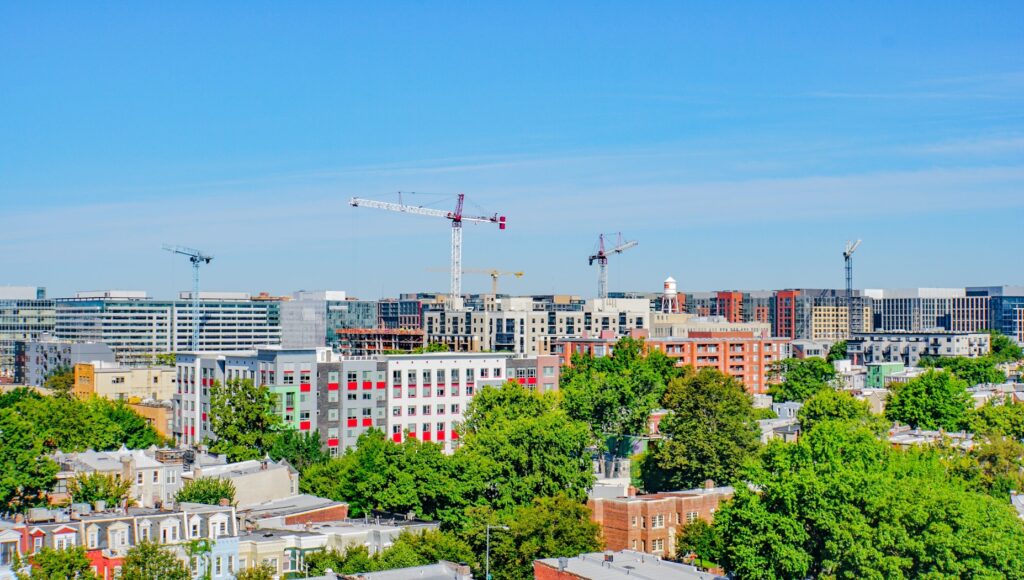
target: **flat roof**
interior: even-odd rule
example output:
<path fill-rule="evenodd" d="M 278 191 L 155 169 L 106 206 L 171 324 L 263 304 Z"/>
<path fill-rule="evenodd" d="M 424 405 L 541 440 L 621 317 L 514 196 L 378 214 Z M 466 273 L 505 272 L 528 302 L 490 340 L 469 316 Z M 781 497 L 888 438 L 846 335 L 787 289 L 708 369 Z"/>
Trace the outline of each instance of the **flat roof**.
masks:
<path fill-rule="evenodd" d="M 621 579 L 638 580 L 714 580 L 722 577 L 702 572 L 692 566 L 663 560 L 653 555 L 627 550 L 617 552 L 599 553 L 589 553 L 565 559 L 566 566 L 565 570 L 588 580 L 617 580 Z M 560 566 L 559 557 L 538 560 L 557 571 Z"/>

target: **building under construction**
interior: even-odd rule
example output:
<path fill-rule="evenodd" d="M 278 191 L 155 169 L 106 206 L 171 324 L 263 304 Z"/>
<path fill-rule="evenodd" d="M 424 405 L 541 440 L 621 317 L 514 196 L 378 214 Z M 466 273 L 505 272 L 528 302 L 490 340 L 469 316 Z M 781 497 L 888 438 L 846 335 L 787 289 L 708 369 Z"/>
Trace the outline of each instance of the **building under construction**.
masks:
<path fill-rule="evenodd" d="M 424 338 L 425 334 L 422 329 L 374 329 L 365 328 L 361 329 L 337 329 L 338 340 L 336 350 L 341 354 L 347 356 L 362 356 L 380 354 L 397 351 L 408 351 L 425 346 Z"/>

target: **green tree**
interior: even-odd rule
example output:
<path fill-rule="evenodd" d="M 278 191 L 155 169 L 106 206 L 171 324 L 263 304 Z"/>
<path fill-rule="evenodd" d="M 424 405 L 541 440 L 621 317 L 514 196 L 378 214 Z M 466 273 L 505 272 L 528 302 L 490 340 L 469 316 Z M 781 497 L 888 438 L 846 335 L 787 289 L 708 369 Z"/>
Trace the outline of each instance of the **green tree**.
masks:
<path fill-rule="evenodd" d="M 112 475 L 95 472 L 77 476 L 67 481 L 67 489 L 73 503 L 87 503 L 92 504 L 98 501 L 104 501 L 109 507 L 118 506 L 127 500 L 129 506 L 135 503 L 131 496 L 132 481 L 125 479 L 123 480 Z"/>
<path fill-rule="evenodd" d="M 213 505 L 218 505 L 222 499 L 227 499 L 229 503 L 234 503 L 236 490 L 232 480 L 213 477 L 200 477 L 186 482 L 176 495 L 175 500 L 179 502 L 186 502 Z"/>
<path fill-rule="evenodd" d="M 776 402 L 795 401 L 804 401 L 820 391 L 832 387 L 837 375 L 832 365 L 824 359 L 817 357 L 810 357 L 803 359 L 785 359 L 773 364 L 770 373 L 771 379 L 778 382 L 770 387 L 769 393 Z"/>
<path fill-rule="evenodd" d="M 275 430 L 281 422 L 280 416 L 275 413 L 275 397 L 266 386 L 255 386 L 251 379 L 232 379 L 222 385 L 219 381 L 215 382 L 210 392 L 210 426 L 217 438 L 210 448 L 212 452 L 226 454 L 230 462 L 263 458 L 270 449 L 276 437 Z"/>
<path fill-rule="evenodd" d="M 164 353 L 155 355 L 154 360 L 155 365 L 167 366 L 175 366 L 176 362 L 176 353 Z"/>
<path fill-rule="evenodd" d="M 302 474 L 311 466 L 325 462 L 330 458 L 328 454 L 324 449 L 318 435 L 313 432 L 301 433 L 294 429 L 287 429 L 278 433 L 269 451 L 270 457 L 276 461 L 285 460 Z"/>
<path fill-rule="evenodd" d="M 965 481 L 970 489 L 1008 500 L 1012 491 L 1024 490 L 1024 444 L 1008 437 L 997 436 L 977 445 L 967 453 L 958 448 L 947 449 L 945 461 L 951 473 Z"/>
<path fill-rule="evenodd" d="M 18 572 L 18 580 L 65 580 L 69 579 L 84 580 L 94 580 L 96 577 L 92 570 L 90 561 L 83 546 L 74 546 L 64 549 L 56 549 L 45 547 L 31 557 L 31 576 Z"/>
<path fill-rule="evenodd" d="M 86 401 L 86 405 L 91 408 L 92 412 L 102 415 L 111 422 L 116 429 L 115 435 L 118 441 L 130 449 L 144 449 L 156 445 L 161 445 L 165 442 L 148 421 L 132 409 L 123 401 L 113 401 L 95 396 Z"/>
<path fill-rule="evenodd" d="M 648 355 L 643 354 L 644 341 L 625 337 L 617 342 L 610 357 L 600 357 L 573 355 L 571 366 L 564 369 L 560 382 L 562 405 L 570 417 L 589 424 L 595 437 L 608 443 L 612 451 L 620 457 L 629 453 L 626 444 L 630 436 L 647 436 L 650 413 L 657 408 L 669 380 L 682 374 L 683 369 L 675 366 L 674 361 L 658 350 L 652 350 Z"/>
<path fill-rule="evenodd" d="M 847 357 L 848 344 L 846 340 L 837 342 L 831 346 L 827 355 L 826 360 L 830 364 L 838 360 L 845 360 Z"/>
<path fill-rule="evenodd" d="M 954 431 L 962 429 L 966 424 L 969 411 L 972 407 L 972 401 L 966 390 L 967 383 L 948 372 L 931 370 L 901 385 L 894 385 L 889 395 L 885 411 L 886 418 L 917 428 L 931 430 L 942 429 Z"/>
<path fill-rule="evenodd" d="M 1001 363 L 1017 361 L 1024 359 L 1024 350 L 1011 339 L 1007 336 L 996 330 L 989 330 L 991 338 L 991 347 L 990 356 L 993 361 L 997 363 Z"/>
<path fill-rule="evenodd" d="M 328 568 L 338 575 L 347 575 L 377 571 L 377 562 L 370 556 L 368 548 L 364 545 L 353 545 L 342 551 L 331 549 L 307 554 L 305 560 L 310 574 L 323 574 Z"/>
<path fill-rule="evenodd" d="M 996 367 L 994 360 L 990 357 L 969 358 L 965 357 L 928 357 L 920 359 L 919 366 L 926 368 L 937 368 L 947 371 L 966 382 L 968 386 L 986 383 L 1003 383 L 1006 379 L 1006 375 Z"/>
<path fill-rule="evenodd" d="M 462 445 L 453 459 L 455 472 L 460 473 L 464 484 L 453 496 L 469 505 L 479 505 L 483 502 L 499 510 L 525 504 L 537 497 L 547 497 L 562 493 L 576 500 L 583 501 L 593 483 L 591 446 L 593 442 L 589 427 L 584 423 L 572 420 L 564 411 L 551 403 L 548 395 L 541 395 L 511 381 L 500 387 L 484 387 L 468 406 L 462 437 Z"/>
<path fill-rule="evenodd" d="M 684 525 L 679 531 L 677 538 L 676 551 L 676 559 L 682 559 L 691 554 L 696 555 L 697 559 L 712 563 L 717 562 L 721 548 L 721 539 L 712 525 L 702 519 L 697 519 L 692 522 Z"/>
<path fill-rule="evenodd" d="M 759 461 L 745 469 L 744 478 L 750 485 L 738 486 L 733 500 L 724 503 L 716 514 L 714 525 L 722 542 L 719 562 L 737 578 L 885 578 L 1020 577 L 1024 574 L 1024 528 L 1007 502 L 965 490 L 959 479 L 950 477 L 935 452 L 928 450 L 897 451 L 887 446 L 869 426 L 839 421 L 824 421 L 794 444 L 769 443 Z"/>
<path fill-rule="evenodd" d="M 426 565 L 443 560 L 473 564 L 476 557 L 466 543 L 448 532 L 434 531 L 417 532 L 403 531 L 395 540 L 391 546 L 378 554 L 371 557 L 365 545 L 350 546 L 346 551 L 330 550 L 307 554 L 306 561 L 311 574 L 323 574 L 327 568 L 339 574 L 346 575 Z"/>
<path fill-rule="evenodd" d="M 356 517 L 376 511 L 396 513 L 414 512 L 420 517 L 434 519 L 441 509 L 450 503 L 449 494 L 452 487 L 449 464 L 439 445 L 410 438 L 399 444 L 389 440 L 378 430 L 372 429 L 360 436 L 354 449 L 349 449 L 343 457 L 311 466 L 305 473 L 299 485 L 305 492 L 348 502 L 351 513 Z"/>
<path fill-rule="evenodd" d="M 645 488 L 649 491 L 678 490 L 698 487 L 708 478 L 721 483 L 731 482 L 738 470 L 758 449 L 760 432 L 754 419 L 751 398 L 738 381 L 714 369 L 704 368 L 698 372 L 670 382 L 662 405 L 671 412 L 659 424 L 663 439 L 653 442 L 641 468 L 641 474 Z"/>
<path fill-rule="evenodd" d="M 269 564 L 263 562 L 258 565 L 252 566 L 239 570 L 235 576 L 235 580 L 274 580 L 277 571 Z M 307 557 L 307 564 L 310 556 L 321 553 L 322 552 L 315 552 Z"/>
<path fill-rule="evenodd" d="M 45 502 L 45 493 L 51 489 L 55 483 L 59 466 L 45 455 L 46 450 L 35 434 L 37 425 L 27 418 L 19 414 L 15 408 L 0 409 L 0 505 L 12 511 L 16 511 Z"/>
<path fill-rule="evenodd" d="M 1004 435 L 1019 440 L 1024 440 L 1024 403 L 1005 402 L 992 400 L 979 408 L 971 410 L 968 414 L 967 423 L 968 430 L 980 435 Z"/>
<path fill-rule="evenodd" d="M 154 542 L 144 541 L 139 543 L 127 552 L 121 571 L 121 580 L 190 580 L 191 576 L 185 565 L 174 553 Z"/>
<path fill-rule="evenodd" d="M 590 510 L 580 502 L 562 495 L 551 497 L 536 498 L 531 504 L 518 507 L 506 518 L 502 519 L 510 529 L 506 531 L 491 531 L 491 570 L 495 580 L 516 580 L 533 577 L 533 560 L 545 558 L 566 557 L 600 550 L 602 546 L 599 525 L 591 521 Z M 484 530 L 476 527 L 472 536 L 476 541 L 479 554 Z"/>
<path fill-rule="evenodd" d="M 826 389 L 816 394 L 805 402 L 798 413 L 802 431 L 806 432 L 822 421 L 829 420 L 860 421 L 864 422 L 874 419 L 867 402 L 858 400 L 848 392 Z M 879 423 L 880 427 L 884 427 L 884 424 Z"/>
<path fill-rule="evenodd" d="M 55 395 L 60 396 L 69 397 L 73 389 L 74 383 L 74 373 L 73 369 L 67 366 L 61 366 L 50 371 L 46 376 L 44 380 L 43 386 L 51 391 Z"/>

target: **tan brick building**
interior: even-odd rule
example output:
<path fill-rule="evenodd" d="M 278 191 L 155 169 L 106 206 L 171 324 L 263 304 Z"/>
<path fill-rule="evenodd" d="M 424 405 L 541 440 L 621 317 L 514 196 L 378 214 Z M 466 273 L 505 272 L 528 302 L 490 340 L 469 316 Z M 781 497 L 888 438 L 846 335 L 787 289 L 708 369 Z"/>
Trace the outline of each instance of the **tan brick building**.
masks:
<path fill-rule="evenodd" d="M 676 536 L 681 527 L 697 519 L 711 522 L 721 501 L 733 497 L 733 487 L 714 487 L 710 481 L 705 488 L 628 497 L 591 499 L 588 504 L 592 512 L 592 519 L 601 526 L 606 549 L 615 551 L 622 550 L 634 550 L 666 557 L 674 557 Z"/>

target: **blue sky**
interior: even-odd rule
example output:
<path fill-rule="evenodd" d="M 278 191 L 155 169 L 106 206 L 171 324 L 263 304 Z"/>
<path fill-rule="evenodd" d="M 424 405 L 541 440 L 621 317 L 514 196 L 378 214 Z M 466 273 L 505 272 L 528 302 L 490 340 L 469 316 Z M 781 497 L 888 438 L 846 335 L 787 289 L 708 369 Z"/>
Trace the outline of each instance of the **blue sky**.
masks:
<path fill-rule="evenodd" d="M 599 232 L 621 231 L 641 244 L 612 262 L 610 289 L 657 290 L 667 274 L 689 290 L 843 285 L 841 253 L 846 238 L 864 238 L 855 262 L 857 286 L 890 287 L 1020 283 L 1024 222 L 1024 2 L 628 2 L 618 3 L 348 2 L 0 3 L 0 283 L 46 285 L 53 296 L 100 288 L 143 289 L 162 297 L 189 286 L 188 264 L 159 250 L 162 242 L 200 247 L 217 256 L 203 278 L 206 289 L 285 292 L 301 288 L 338 288 L 369 298 L 422 289 L 446 290 L 447 275 L 424 270 L 448 264 L 449 233 L 444 221 L 348 207 L 349 196 L 384 198 L 394 191 L 465 192 L 472 212 L 507 214 L 509 230 L 466 226 L 465 265 L 526 271 L 524 278 L 504 283 L 505 291 L 595 293 L 596 273 L 585 263 Z M 487 290 L 488 278 L 474 275 L 464 282 L 467 291 Z"/>

